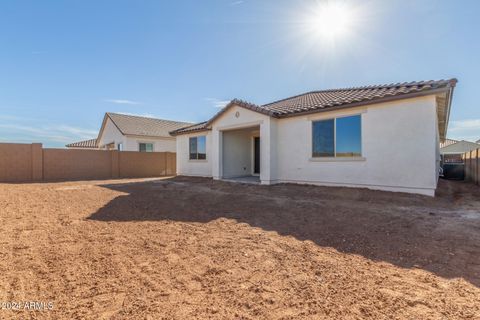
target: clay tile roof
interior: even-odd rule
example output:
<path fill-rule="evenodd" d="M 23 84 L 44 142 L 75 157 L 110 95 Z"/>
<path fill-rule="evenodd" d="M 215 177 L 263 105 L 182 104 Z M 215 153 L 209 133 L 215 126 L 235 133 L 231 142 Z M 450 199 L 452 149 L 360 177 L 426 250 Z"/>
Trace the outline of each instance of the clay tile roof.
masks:
<path fill-rule="evenodd" d="M 202 122 L 200 123 L 194 124 L 186 127 L 180 128 L 176 130 L 171 131 L 170 134 L 175 135 L 181 133 L 188 133 L 200 131 L 209 130 L 206 125 L 207 125 L 207 122 Z"/>
<path fill-rule="evenodd" d="M 66 145 L 66 147 L 73 148 L 97 148 L 97 139 L 89 139 L 91 140 L 87 140 L 71 143 Z"/>
<path fill-rule="evenodd" d="M 321 111 L 331 108 L 345 106 L 357 103 L 380 100 L 387 98 L 402 98 L 402 95 L 406 95 L 424 92 L 432 90 L 453 87 L 456 83 L 456 79 L 449 80 L 410 82 L 382 85 L 370 86 L 314 91 L 280 100 L 261 106 L 262 108 L 271 112 L 278 117 L 287 116 L 293 114 L 316 111 Z"/>
<path fill-rule="evenodd" d="M 193 123 L 182 122 L 152 118 L 122 114 L 112 113 L 107 113 L 107 115 L 124 135 L 152 136 L 153 137 L 169 137 L 171 131 L 191 125 Z"/>

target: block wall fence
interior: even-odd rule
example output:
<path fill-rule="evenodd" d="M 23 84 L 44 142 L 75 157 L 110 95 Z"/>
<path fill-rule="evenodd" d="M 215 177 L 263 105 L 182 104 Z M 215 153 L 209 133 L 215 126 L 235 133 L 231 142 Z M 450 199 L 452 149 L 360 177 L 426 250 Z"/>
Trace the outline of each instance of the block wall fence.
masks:
<path fill-rule="evenodd" d="M 6 143 L 0 143 L 0 182 L 25 182 L 48 181 L 84 180 L 168 176 L 176 174 L 176 154 L 171 152 L 150 152 L 152 153 L 127 151 L 107 150 L 59 149 L 43 148 L 41 143 L 26 144 Z"/>
<path fill-rule="evenodd" d="M 478 148 L 475 150 L 473 150 L 464 154 L 463 157 L 464 162 L 465 166 L 465 180 L 468 181 L 472 182 L 475 184 L 480 185 L 480 149 Z"/>

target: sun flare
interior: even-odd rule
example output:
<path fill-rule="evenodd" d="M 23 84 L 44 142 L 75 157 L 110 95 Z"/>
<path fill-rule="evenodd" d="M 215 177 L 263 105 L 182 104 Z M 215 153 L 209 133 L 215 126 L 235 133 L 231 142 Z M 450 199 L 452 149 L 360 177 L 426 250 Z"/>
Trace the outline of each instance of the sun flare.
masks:
<path fill-rule="evenodd" d="M 311 14 L 308 20 L 308 26 L 311 32 L 316 36 L 325 39 L 336 40 L 347 35 L 351 30 L 353 17 L 350 8 L 344 3 L 336 1 L 329 1 L 327 2 L 323 2 L 318 4 L 312 9 Z"/>

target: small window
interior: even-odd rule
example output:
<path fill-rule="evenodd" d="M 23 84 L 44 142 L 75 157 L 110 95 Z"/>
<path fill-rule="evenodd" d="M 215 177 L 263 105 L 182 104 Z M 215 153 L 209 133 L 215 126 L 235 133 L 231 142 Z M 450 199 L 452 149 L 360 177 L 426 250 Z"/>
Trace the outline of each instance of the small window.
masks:
<path fill-rule="evenodd" d="M 117 148 L 118 151 L 123 151 L 123 144 L 122 143 L 118 143 Z"/>
<path fill-rule="evenodd" d="M 189 159 L 192 160 L 205 160 L 206 158 L 206 137 L 204 136 L 199 136 L 197 137 L 191 137 L 189 140 Z"/>
<path fill-rule="evenodd" d="M 312 157 L 361 157 L 361 116 L 358 115 L 353 116 L 331 119 L 312 122 Z"/>
<path fill-rule="evenodd" d="M 142 152 L 153 152 L 153 143 L 139 143 L 139 151 Z"/>

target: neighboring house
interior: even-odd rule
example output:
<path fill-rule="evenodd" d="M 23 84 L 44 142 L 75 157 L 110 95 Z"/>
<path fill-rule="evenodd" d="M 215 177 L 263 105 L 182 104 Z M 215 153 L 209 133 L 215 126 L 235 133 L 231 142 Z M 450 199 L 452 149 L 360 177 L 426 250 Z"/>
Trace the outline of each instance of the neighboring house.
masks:
<path fill-rule="evenodd" d="M 442 159 L 444 163 L 455 162 L 462 162 L 462 155 L 467 152 L 480 148 L 480 144 L 468 141 L 462 140 L 461 141 L 450 139 L 446 139 L 444 142 L 440 143 L 440 152 Z"/>
<path fill-rule="evenodd" d="M 310 92 L 260 106 L 235 99 L 208 121 L 170 132 L 177 137 L 177 174 L 183 175 L 212 177 L 216 179 L 229 179 L 237 177 L 258 175 L 261 184 L 271 184 L 287 182 L 324 185 L 357 187 L 424 194 L 433 196 L 437 185 L 440 161 L 439 142 L 445 140 L 453 91 L 457 80 L 447 80 L 416 82 Z"/>
<path fill-rule="evenodd" d="M 176 146 L 175 137 L 171 136 L 169 132 L 192 124 L 190 123 L 174 121 L 145 117 L 121 114 L 113 113 L 106 113 L 104 117 L 100 131 L 96 141 L 96 145 L 98 149 L 129 151 L 154 152 L 176 152 Z M 78 142 L 66 146 L 71 148 L 85 142 Z"/>
<path fill-rule="evenodd" d="M 98 149 L 97 143 L 97 139 L 95 138 L 96 139 L 91 139 L 77 142 L 69 144 L 66 145 L 67 148 L 72 149 Z"/>

